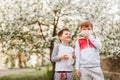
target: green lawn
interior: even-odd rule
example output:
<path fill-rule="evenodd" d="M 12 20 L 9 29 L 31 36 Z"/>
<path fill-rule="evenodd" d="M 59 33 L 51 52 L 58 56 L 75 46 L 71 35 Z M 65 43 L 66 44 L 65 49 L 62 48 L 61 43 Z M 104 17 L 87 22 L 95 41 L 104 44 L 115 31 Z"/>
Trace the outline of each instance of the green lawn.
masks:
<path fill-rule="evenodd" d="M 42 66 L 41 70 L 36 70 L 36 69 L 32 71 L 26 72 L 22 72 L 18 74 L 13 74 L 1 77 L 0 76 L 0 80 L 53 80 L 51 78 L 52 76 L 51 67 L 47 66 L 43 67 Z M 117 79 L 113 76 L 108 76 L 110 75 L 105 74 L 105 78 L 107 78 L 105 80 L 119 80 L 117 77 Z M 75 79 L 74 77 L 74 80 L 78 80 L 80 79 Z"/>
<path fill-rule="evenodd" d="M 41 71 L 31 71 L 33 72 L 28 72 L 30 73 L 26 72 L 18 74 L 14 74 L 6 76 L 1 77 L 0 80 L 40 80 L 38 79 L 43 77 L 39 74 L 41 74 Z M 42 80 L 42 79 L 41 78 L 41 80 Z"/>
<path fill-rule="evenodd" d="M 17 74 L 13 74 L 1 77 L 0 76 L 0 80 L 50 80 L 51 74 L 50 70 L 51 71 L 49 68 L 50 67 L 42 67 L 41 70 L 36 70 L 29 72 L 24 72 Z"/>

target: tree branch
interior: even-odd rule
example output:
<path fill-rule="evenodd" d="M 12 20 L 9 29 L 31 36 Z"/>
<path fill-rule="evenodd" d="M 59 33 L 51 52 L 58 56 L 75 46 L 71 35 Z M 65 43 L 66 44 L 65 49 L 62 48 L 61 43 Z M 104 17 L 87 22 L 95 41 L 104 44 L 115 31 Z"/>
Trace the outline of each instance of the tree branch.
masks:
<path fill-rule="evenodd" d="M 57 34 L 56 31 L 59 19 L 59 17 L 58 15 L 56 20 L 54 17 L 54 22 L 53 23 L 54 27 L 53 32 L 53 37 Z"/>
<path fill-rule="evenodd" d="M 77 32 L 79 29 L 79 25 L 78 25 L 75 31 L 73 37 L 72 35 L 72 39 L 75 39 L 73 38 L 77 36 Z"/>
<path fill-rule="evenodd" d="M 41 25 L 41 24 L 38 20 L 38 26 L 39 24 L 41 34 L 44 41 L 46 41 L 44 34 L 43 36 L 43 31 Z"/>
<path fill-rule="evenodd" d="M 39 21 L 33 21 L 35 22 L 31 22 L 26 25 L 30 25 L 38 23 L 39 24 L 39 23 L 41 24 L 39 25 L 49 26 L 48 24 L 41 23 Z"/>

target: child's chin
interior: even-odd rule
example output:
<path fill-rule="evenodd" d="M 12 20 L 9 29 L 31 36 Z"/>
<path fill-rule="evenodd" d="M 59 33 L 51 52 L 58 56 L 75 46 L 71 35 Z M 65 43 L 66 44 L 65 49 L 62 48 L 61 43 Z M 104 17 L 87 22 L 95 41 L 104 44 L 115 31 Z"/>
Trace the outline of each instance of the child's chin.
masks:
<path fill-rule="evenodd" d="M 71 39 L 66 40 L 69 42 L 71 42 Z"/>

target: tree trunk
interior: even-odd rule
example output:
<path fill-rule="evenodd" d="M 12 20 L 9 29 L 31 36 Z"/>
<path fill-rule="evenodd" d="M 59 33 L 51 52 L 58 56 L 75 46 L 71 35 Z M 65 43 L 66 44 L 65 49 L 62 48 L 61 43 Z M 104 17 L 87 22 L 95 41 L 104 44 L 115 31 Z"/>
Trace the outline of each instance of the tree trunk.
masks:
<path fill-rule="evenodd" d="M 52 66 L 52 80 L 54 80 L 55 67 L 55 62 L 52 62 L 51 60 Z M 50 61 L 51 59 L 52 53 L 54 45 L 54 41 L 51 41 L 50 52 Z"/>
<path fill-rule="evenodd" d="M 18 57 L 19 57 L 19 64 L 20 68 L 25 68 L 25 57 L 24 53 L 20 53 Z"/>

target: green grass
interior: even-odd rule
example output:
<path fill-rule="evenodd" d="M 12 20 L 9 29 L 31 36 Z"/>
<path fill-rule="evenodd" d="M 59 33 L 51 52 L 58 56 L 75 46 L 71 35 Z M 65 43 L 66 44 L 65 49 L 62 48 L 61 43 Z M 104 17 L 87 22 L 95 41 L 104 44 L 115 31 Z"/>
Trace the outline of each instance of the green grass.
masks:
<path fill-rule="evenodd" d="M 52 71 L 51 67 L 47 66 L 48 67 L 42 67 L 41 70 L 35 70 L 35 69 L 32 71 L 26 72 L 22 72 L 18 74 L 13 74 L 1 77 L 0 76 L 0 80 L 52 80 Z M 117 79 L 113 76 L 109 76 L 108 74 L 104 74 L 105 78 L 105 80 L 120 80 L 118 79 Z M 74 80 L 78 80 L 80 79 L 75 79 L 75 78 L 74 76 Z M 75 74 L 75 73 L 74 72 L 74 74 Z"/>
<path fill-rule="evenodd" d="M 0 76 L 0 80 L 50 80 L 51 76 L 51 71 L 49 65 L 48 67 L 44 67 L 40 70 L 36 70 L 28 72 L 22 72 L 18 74 L 13 74 L 1 77 Z"/>
<path fill-rule="evenodd" d="M 43 76 L 39 75 L 42 73 L 39 71 L 31 71 L 33 72 L 28 72 L 30 73 L 26 72 L 19 74 L 15 74 L 1 77 L 0 80 L 40 80 L 38 79 L 43 78 Z M 41 80 L 42 80 L 43 79 L 41 79 Z"/>

